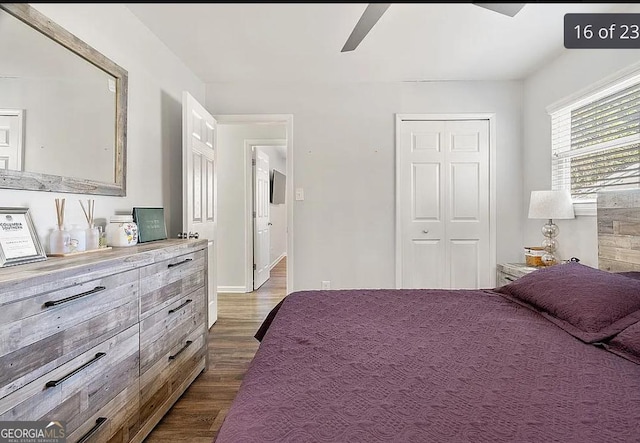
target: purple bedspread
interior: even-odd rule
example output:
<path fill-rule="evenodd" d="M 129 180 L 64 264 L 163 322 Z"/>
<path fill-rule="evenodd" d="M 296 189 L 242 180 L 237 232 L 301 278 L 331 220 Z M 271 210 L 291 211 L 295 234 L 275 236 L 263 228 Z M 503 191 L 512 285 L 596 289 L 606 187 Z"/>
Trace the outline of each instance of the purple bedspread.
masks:
<path fill-rule="evenodd" d="M 216 443 L 294 442 L 640 442 L 640 366 L 597 347 L 580 342 L 538 314 L 488 291 L 400 290 L 353 290 L 345 291 L 308 291 L 289 294 L 263 339 L 216 439 Z"/>

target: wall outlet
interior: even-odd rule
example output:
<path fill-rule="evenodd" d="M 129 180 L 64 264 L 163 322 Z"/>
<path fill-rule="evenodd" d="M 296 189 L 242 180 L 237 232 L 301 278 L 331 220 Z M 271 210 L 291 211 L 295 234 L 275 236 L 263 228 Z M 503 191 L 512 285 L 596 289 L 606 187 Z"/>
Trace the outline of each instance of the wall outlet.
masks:
<path fill-rule="evenodd" d="M 330 290 L 330 281 L 322 281 L 321 286 L 322 290 Z"/>

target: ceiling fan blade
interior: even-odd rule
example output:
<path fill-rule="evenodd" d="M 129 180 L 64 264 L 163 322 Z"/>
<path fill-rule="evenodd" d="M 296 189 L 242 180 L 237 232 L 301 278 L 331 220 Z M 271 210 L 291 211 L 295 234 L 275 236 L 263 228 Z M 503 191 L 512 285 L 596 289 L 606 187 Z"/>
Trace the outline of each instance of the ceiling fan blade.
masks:
<path fill-rule="evenodd" d="M 391 3 L 370 3 L 367 7 L 354 28 L 341 51 L 344 52 L 353 51 L 360 43 L 388 8 Z"/>
<path fill-rule="evenodd" d="M 512 17 L 516 15 L 525 5 L 525 3 L 473 3 L 473 4 L 496 12 Z"/>

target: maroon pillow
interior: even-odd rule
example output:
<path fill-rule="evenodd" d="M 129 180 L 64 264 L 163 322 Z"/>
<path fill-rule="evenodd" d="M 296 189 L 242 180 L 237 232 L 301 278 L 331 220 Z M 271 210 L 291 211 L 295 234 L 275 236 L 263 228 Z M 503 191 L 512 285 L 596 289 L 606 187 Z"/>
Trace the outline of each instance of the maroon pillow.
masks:
<path fill-rule="evenodd" d="M 640 319 L 640 281 L 572 262 L 540 269 L 525 275 L 517 280 L 494 290 L 513 300 L 536 311 L 577 338 L 588 343 L 604 340 L 618 333 Z"/>
<path fill-rule="evenodd" d="M 628 327 L 617 335 L 605 345 L 608 350 L 636 363 L 640 364 L 640 322 L 636 322 L 636 323 Z"/>

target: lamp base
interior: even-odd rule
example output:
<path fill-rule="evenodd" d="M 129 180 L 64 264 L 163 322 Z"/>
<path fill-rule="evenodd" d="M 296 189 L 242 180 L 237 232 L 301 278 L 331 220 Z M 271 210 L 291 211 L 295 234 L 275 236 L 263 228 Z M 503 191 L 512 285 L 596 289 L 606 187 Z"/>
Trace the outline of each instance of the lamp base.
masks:
<path fill-rule="evenodd" d="M 542 227 L 542 232 L 545 237 L 542 243 L 542 247 L 547 251 L 542 256 L 541 260 L 544 266 L 551 266 L 557 264 L 557 259 L 555 255 L 558 245 L 558 241 L 554 238 L 559 234 L 559 229 L 557 225 L 550 218 L 547 223 Z"/>

